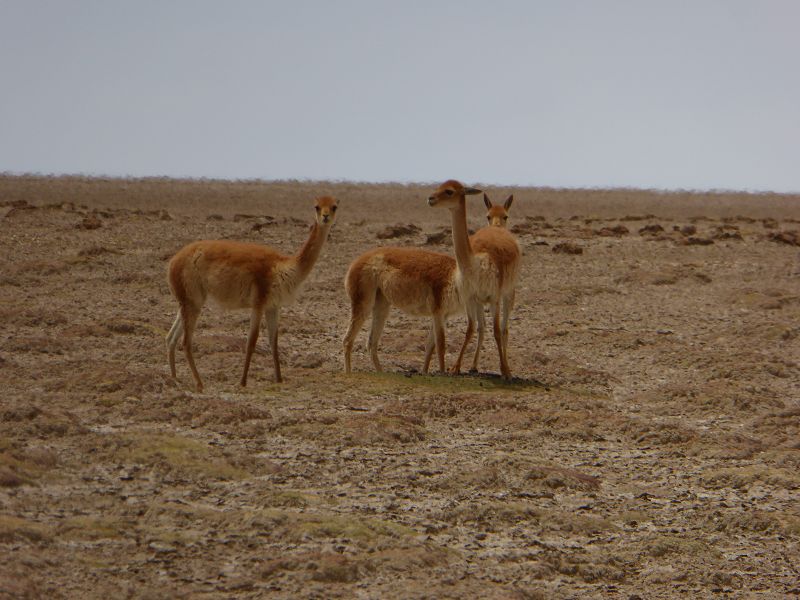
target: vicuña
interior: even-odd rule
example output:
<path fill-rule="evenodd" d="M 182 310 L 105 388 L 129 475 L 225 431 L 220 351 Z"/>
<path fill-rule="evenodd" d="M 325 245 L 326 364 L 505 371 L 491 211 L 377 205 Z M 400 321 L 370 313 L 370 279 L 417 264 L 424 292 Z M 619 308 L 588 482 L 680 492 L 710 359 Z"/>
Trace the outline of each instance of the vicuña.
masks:
<path fill-rule="evenodd" d="M 446 207 L 451 210 L 452 232 L 455 255 L 461 279 L 461 291 L 468 317 L 467 333 L 458 358 L 452 370 L 458 372 L 466 348 L 473 335 L 476 322 L 478 331 L 478 343 L 471 370 L 477 370 L 484 329 L 484 305 L 490 305 L 495 340 L 498 350 L 501 374 L 504 379 L 511 379 L 511 373 L 507 358 L 508 330 L 508 320 L 514 304 L 515 288 L 520 264 L 521 252 L 517 241 L 509 231 L 501 227 L 484 227 L 472 236 L 468 235 L 466 215 L 466 196 L 479 192 L 473 188 L 465 188 L 459 181 L 449 180 L 442 184 L 428 199 L 429 205 Z"/>
<path fill-rule="evenodd" d="M 224 309 L 251 309 L 250 328 L 247 342 L 244 368 L 240 383 L 246 386 L 249 367 L 259 333 L 261 318 L 265 317 L 274 366 L 275 381 L 282 382 L 278 349 L 278 324 L 280 307 L 291 303 L 319 257 L 335 219 L 338 202 L 330 196 L 318 197 L 315 204 L 316 218 L 306 242 L 295 255 L 284 255 L 269 247 L 258 244 L 221 240 L 196 241 L 182 248 L 171 260 L 168 267 L 168 283 L 179 305 L 177 316 L 166 338 L 171 375 L 176 377 L 175 350 L 181 336 L 186 357 L 198 390 L 202 391 L 203 385 L 192 354 L 192 338 L 201 309 L 209 296 Z"/>

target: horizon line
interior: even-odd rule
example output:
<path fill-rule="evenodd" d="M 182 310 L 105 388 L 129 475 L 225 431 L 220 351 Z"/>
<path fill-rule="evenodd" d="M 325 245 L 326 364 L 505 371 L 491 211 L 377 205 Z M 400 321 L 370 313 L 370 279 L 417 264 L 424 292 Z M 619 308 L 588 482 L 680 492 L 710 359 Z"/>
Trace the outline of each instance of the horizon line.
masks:
<path fill-rule="evenodd" d="M 200 176 L 152 175 L 118 175 L 76 172 L 55 173 L 8 171 L 0 171 L 0 177 L 52 179 L 61 178 L 132 181 L 165 180 L 200 183 L 209 182 L 244 183 L 287 183 L 349 185 L 402 186 L 406 187 L 439 185 L 441 181 L 362 180 L 342 178 L 299 178 L 293 177 L 281 178 Z M 780 191 L 765 189 L 742 189 L 718 187 L 700 188 L 674 188 L 640 187 L 629 185 L 590 186 L 515 184 L 477 181 L 469 184 L 491 188 L 566 191 L 638 191 L 665 194 L 679 194 L 683 193 L 720 195 L 727 194 L 798 196 L 800 191 Z"/>

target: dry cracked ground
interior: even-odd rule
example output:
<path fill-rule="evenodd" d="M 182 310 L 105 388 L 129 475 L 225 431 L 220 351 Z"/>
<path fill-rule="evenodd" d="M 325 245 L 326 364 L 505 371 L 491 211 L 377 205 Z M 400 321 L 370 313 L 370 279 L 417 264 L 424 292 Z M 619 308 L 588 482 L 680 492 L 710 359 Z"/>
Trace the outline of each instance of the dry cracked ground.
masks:
<path fill-rule="evenodd" d="M 428 321 L 392 312 L 380 347 L 386 373 L 373 373 L 360 335 L 352 377 L 342 374 L 340 345 L 350 310 L 341 284 L 349 261 L 379 243 L 450 250 L 449 215 L 424 204 L 430 186 L 58 178 L 2 176 L 0 191 L 0 598 L 642 598 L 782 598 L 800 595 L 800 197 L 772 195 L 661 193 L 644 191 L 488 190 L 495 201 L 515 193 L 510 222 L 525 253 L 509 345 L 514 382 L 498 380 L 496 354 L 487 335 L 479 376 L 419 375 Z M 300 298 L 282 312 L 280 335 L 286 383 L 274 384 L 270 357 L 260 341 L 247 389 L 238 388 L 248 314 L 205 308 L 195 339 L 206 392 L 194 393 L 183 355 L 178 356 L 179 382 L 169 378 L 163 339 L 176 310 L 164 278 L 166 261 L 181 245 L 201 237 L 260 241 L 291 252 L 303 242 L 320 192 L 340 198 L 339 221 Z M 450 363 L 466 325 L 456 318 L 448 327 Z M 471 226 L 481 227 L 484 207 L 478 198 L 469 205 Z"/>

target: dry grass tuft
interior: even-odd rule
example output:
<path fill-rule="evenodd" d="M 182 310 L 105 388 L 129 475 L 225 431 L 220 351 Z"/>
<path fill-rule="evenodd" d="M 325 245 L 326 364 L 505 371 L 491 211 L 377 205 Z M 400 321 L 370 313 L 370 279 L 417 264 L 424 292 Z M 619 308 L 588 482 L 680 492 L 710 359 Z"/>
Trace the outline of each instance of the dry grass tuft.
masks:
<path fill-rule="evenodd" d="M 738 489 L 747 489 L 756 482 L 789 490 L 794 490 L 800 488 L 800 474 L 784 469 L 772 467 L 767 465 L 756 464 L 710 470 L 703 474 L 702 481 L 706 486 L 712 489 L 727 487 Z"/>
<path fill-rule="evenodd" d="M 111 453 L 114 459 L 123 463 L 140 465 L 164 472 L 192 476 L 199 476 L 225 480 L 235 480 L 250 477 L 248 472 L 231 464 L 206 445 L 193 439 L 171 434 L 142 432 L 137 434 L 128 434 L 117 436 L 107 441 L 107 445 L 111 446 Z"/>
<path fill-rule="evenodd" d="M 34 542 L 40 542 L 48 540 L 52 537 L 52 533 L 49 527 L 43 524 L 21 518 L 5 515 L 0 515 L 0 543 L 4 543 L 22 540 Z"/>
<path fill-rule="evenodd" d="M 592 491 L 600 488 L 600 478 L 583 473 L 574 469 L 560 467 L 546 466 L 535 466 L 527 474 L 526 479 L 538 486 L 553 489 L 564 488 L 585 491 Z"/>

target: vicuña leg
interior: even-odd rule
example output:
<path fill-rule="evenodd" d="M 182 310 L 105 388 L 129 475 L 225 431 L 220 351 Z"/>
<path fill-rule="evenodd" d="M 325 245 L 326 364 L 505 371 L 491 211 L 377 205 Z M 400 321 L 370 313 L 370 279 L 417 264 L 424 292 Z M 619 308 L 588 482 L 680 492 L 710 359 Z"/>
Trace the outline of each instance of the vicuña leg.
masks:
<path fill-rule="evenodd" d="M 390 310 L 390 305 L 388 301 L 379 290 L 376 295 L 372 311 L 372 320 L 368 343 L 369 352 L 375 369 L 379 372 L 382 370 L 377 351 L 380 338 Z"/>
<path fill-rule="evenodd" d="M 477 335 L 477 339 L 475 352 L 471 369 L 471 372 L 478 372 L 478 366 L 479 358 L 483 342 L 485 330 L 485 317 L 483 305 L 477 305 L 474 309 L 473 315 L 476 323 Z"/>
<path fill-rule="evenodd" d="M 445 372 L 445 328 L 444 319 L 439 315 L 434 315 L 433 320 L 433 324 L 435 335 L 437 356 L 439 365 L 439 371 L 443 373 Z"/>
<path fill-rule="evenodd" d="M 467 322 L 467 327 L 465 335 L 465 338 L 456 361 L 450 370 L 451 374 L 459 374 L 463 358 L 467 348 L 474 334 L 475 328 L 475 319 L 468 309 L 467 314 L 468 319 Z"/>
<path fill-rule="evenodd" d="M 251 359 L 256 346 L 257 340 L 259 336 L 261 320 L 263 311 L 261 307 L 258 306 L 253 308 L 251 313 L 250 328 L 247 341 L 244 368 L 240 384 L 244 388 L 246 385 Z"/>
<path fill-rule="evenodd" d="M 494 338 L 497 347 L 500 360 L 500 368 L 503 379 L 510 379 L 511 375 L 506 358 L 504 349 L 503 336 L 500 321 L 500 300 L 491 306 L 491 312 Z"/>
<path fill-rule="evenodd" d="M 349 374 L 351 371 L 351 355 L 354 342 L 367 317 L 371 313 L 375 300 L 375 290 L 370 293 L 365 295 L 360 295 L 359 298 L 351 301 L 351 317 L 349 326 L 343 340 L 345 367 L 345 372 Z"/>
<path fill-rule="evenodd" d="M 502 305 L 502 319 L 501 323 L 503 336 L 503 341 L 504 353 L 507 362 L 508 358 L 508 349 L 509 323 L 510 315 L 513 310 L 515 302 L 515 290 L 512 290 L 508 295 L 503 298 Z"/>
<path fill-rule="evenodd" d="M 275 377 L 275 381 L 279 383 L 283 381 L 281 374 L 278 347 L 278 326 L 279 308 L 271 308 L 266 311 L 265 316 L 270 346 L 273 358 Z"/>
<path fill-rule="evenodd" d="M 187 304 L 182 307 L 182 318 L 184 330 L 183 337 L 184 351 L 191 371 L 195 381 L 198 393 L 203 391 L 203 384 L 198 371 L 196 367 L 193 355 L 192 340 L 194 331 L 199 315 L 200 309 Z"/>
<path fill-rule="evenodd" d="M 184 329 L 180 311 L 179 310 L 173 324 L 166 337 L 166 343 L 168 351 L 168 359 L 172 378 L 176 378 L 175 354 L 177 345 L 182 335 Z"/>

